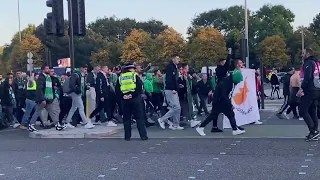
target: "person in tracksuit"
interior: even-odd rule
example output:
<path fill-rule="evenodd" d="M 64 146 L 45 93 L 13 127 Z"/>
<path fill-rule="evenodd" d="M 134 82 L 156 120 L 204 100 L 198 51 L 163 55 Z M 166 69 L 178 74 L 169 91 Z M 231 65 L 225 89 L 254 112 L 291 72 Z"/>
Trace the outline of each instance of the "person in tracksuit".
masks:
<path fill-rule="evenodd" d="M 220 82 L 217 86 L 214 95 L 213 93 L 212 110 L 209 116 L 201 123 L 199 127 L 196 128 L 196 130 L 199 134 L 199 135 L 203 136 L 207 135 L 204 132 L 204 127 L 212 121 L 213 121 L 213 128 L 210 132 L 222 132 L 222 130 L 218 129 L 217 124 L 219 114 L 222 113 L 229 119 L 233 131 L 233 135 L 239 135 L 244 133 L 245 132 L 243 128 L 237 126 L 235 118 L 234 107 L 231 102 L 231 99 L 235 85 L 243 81 L 243 77 L 240 71 L 238 70 L 234 70 L 231 75 L 221 80 Z"/>

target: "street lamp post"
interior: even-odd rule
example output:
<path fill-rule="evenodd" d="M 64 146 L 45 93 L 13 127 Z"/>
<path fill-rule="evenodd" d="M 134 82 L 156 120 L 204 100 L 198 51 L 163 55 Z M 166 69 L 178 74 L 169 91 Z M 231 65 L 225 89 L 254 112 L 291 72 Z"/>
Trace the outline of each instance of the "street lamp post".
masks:
<path fill-rule="evenodd" d="M 17 0 L 18 4 L 18 19 L 19 33 L 19 40 L 21 43 L 22 39 L 21 29 L 20 20 L 20 0 Z"/>
<path fill-rule="evenodd" d="M 301 33 L 302 47 L 301 45 L 302 51 L 301 50 L 302 53 L 302 63 L 304 59 L 303 55 L 305 47 L 304 36 L 304 27 L 302 27 L 301 29 Z"/>
<path fill-rule="evenodd" d="M 247 41 L 247 51 L 246 62 L 246 66 L 248 69 L 250 65 L 249 64 L 249 48 L 248 44 L 249 46 L 248 41 L 249 43 L 248 36 L 248 13 L 247 4 L 247 0 L 245 0 L 245 38 Z"/>

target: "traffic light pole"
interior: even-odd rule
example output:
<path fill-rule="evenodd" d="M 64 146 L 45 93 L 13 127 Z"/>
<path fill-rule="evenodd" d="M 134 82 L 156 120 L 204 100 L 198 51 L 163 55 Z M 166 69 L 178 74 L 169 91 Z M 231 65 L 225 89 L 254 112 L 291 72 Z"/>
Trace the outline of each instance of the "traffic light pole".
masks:
<path fill-rule="evenodd" d="M 73 20 L 72 13 L 73 15 L 72 8 L 72 0 L 68 0 L 68 11 L 69 27 L 69 51 L 71 63 L 71 66 L 72 72 L 75 68 L 75 64 L 74 51 L 74 35 L 73 24 Z"/>

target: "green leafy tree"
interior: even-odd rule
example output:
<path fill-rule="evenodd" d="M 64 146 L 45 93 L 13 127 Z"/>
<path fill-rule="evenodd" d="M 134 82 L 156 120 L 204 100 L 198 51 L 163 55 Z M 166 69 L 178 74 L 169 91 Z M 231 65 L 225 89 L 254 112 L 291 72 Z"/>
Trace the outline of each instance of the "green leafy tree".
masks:
<path fill-rule="evenodd" d="M 286 53 L 287 52 L 286 48 L 286 44 L 283 38 L 282 39 L 279 35 L 276 35 L 268 37 L 260 43 L 260 47 L 261 59 L 266 67 L 270 68 L 277 67 L 282 67 L 286 66 L 289 62 L 290 58 Z"/>
<path fill-rule="evenodd" d="M 314 17 L 313 21 L 310 25 L 310 30 L 314 35 L 319 37 L 320 35 L 320 13 L 318 14 Z"/>

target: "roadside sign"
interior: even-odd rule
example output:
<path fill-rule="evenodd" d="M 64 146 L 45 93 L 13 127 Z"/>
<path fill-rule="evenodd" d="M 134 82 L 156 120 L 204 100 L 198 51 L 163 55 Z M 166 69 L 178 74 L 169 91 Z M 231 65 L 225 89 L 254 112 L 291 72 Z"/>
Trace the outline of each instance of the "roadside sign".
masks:
<path fill-rule="evenodd" d="M 33 54 L 30 52 L 28 52 L 27 55 L 28 59 L 32 59 L 33 58 Z"/>
<path fill-rule="evenodd" d="M 27 60 L 28 64 L 32 64 L 33 63 L 33 59 L 30 58 Z"/>
<path fill-rule="evenodd" d="M 29 72 L 33 71 L 33 64 L 27 64 L 27 71 L 31 71 Z"/>

